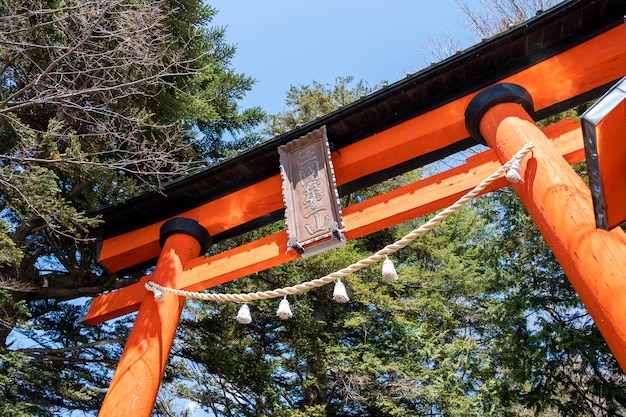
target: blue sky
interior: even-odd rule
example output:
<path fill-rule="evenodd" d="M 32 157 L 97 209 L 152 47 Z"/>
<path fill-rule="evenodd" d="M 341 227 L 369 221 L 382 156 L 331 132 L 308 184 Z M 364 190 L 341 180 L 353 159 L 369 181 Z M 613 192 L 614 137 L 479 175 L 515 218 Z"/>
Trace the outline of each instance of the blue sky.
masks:
<path fill-rule="evenodd" d="M 372 87 L 384 81 L 392 83 L 425 66 L 433 58 L 425 56 L 420 47 L 427 38 L 441 39 L 448 31 L 464 48 L 476 42 L 462 24 L 455 0 L 390 0 L 384 1 L 362 0 L 328 0 L 306 1 L 269 0 L 263 1 L 241 0 L 209 0 L 218 13 L 211 24 L 226 27 L 226 42 L 237 45 L 237 51 L 232 63 L 236 70 L 256 79 L 257 83 L 242 103 L 243 107 L 259 106 L 271 113 L 285 111 L 284 98 L 290 85 L 301 86 L 312 82 L 333 83 L 337 76 L 350 76 L 367 81 Z"/>

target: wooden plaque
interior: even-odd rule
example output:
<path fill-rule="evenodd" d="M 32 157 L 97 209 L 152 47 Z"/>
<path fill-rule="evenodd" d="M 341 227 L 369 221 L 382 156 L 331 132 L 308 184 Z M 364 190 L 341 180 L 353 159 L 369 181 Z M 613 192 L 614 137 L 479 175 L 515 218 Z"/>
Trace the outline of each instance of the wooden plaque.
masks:
<path fill-rule="evenodd" d="M 286 208 L 285 216 L 290 247 L 296 250 L 305 258 L 345 244 L 344 227 L 325 126 L 278 148 L 280 159 L 284 203 Z"/>
<path fill-rule="evenodd" d="M 623 78 L 582 115 L 581 119 L 588 170 L 597 227 L 607 230 L 613 229 L 626 221 L 626 78 Z"/>

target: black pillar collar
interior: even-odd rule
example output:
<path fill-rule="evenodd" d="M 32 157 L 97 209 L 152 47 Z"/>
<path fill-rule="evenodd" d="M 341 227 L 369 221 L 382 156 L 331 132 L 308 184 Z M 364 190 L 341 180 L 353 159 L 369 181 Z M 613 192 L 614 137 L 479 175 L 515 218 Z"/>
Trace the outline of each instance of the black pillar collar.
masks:
<path fill-rule="evenodd" d="M 465 122 L 467 130 L 476 141 L 481 144 L 487 145 L 480 131 L 480 123 L 482 118 L 489 109 L 498 104 L 509 102 L 517 103 L 523 106 L 526 111 L 532 116 L 534 113 L 534 108 L 532 98 L 529 92 L 524 88 L 516 84 L 508 83 L 494 85 L 478 93 L 471 101 L 467 107 L 465 113 Z"/>
<path fill-rule="evenodd" d="M 212 239 L 208 231 L 195 220 L 187 218 L 172 218 L 163 224 L 160 229 L 160 238 L 159 242 L 161 247 L 162 248 L 167 238 L 174 234 L 185 234 L 194 238 L 199 242 L 201 247 L 200 252 L 202 254 L 206 253 L 212 242 Z"/>

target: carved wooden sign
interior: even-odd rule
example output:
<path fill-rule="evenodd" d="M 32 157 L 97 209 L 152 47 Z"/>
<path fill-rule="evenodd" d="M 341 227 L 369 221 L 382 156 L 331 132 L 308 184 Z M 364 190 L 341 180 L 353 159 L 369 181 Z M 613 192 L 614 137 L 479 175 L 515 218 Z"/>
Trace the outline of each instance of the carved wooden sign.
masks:
<path fill-rule="evenodd" d="M 290 249 L 296 250 L 301 256 L 306 258 L 345 244 L 344 227 L 325 126 L 278 148 L 280 159 L 283 193 L 283 197 L 286 209 L 285 215 Z"/>

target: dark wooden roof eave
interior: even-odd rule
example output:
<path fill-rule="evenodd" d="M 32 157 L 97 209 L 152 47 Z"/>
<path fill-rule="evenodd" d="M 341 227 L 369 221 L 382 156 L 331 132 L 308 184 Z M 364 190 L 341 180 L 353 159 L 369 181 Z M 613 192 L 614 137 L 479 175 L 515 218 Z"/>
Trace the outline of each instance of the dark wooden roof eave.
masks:
<path fill-rule="evenodd" d="M 232 158 L 209 167 L 195 174 L 170 183 L 160 190 L 143 193 L 117 206 L 111 206 L 92 212 L 105 220 L 100 234 L 104 238 L 115 236 L 171 217 L 279 173 L 278 147 L 325 125 L 332 145 L 340 151 L 343 147 L 487 86 L 497 80 L 520 71 L 561 52 L 623 22 L 626 6 L 622 0 L 569 0 L 520 25 L 379 90 L 368 96 L 299 128 L 288 132 Z M 345 194 L 448 156 L 476 144 L 468 138 L 451 146 L 423 156 L 395 168 L 359 179 L 340 188 L 340 193 Z M 538 120 L 601 94 L 594 91 L 586 97 L 578 97 L 537 113 Z M 280 217 L 282 213 L 276 213 L 231 231 L 222 238 L 237 234 Z"/>

